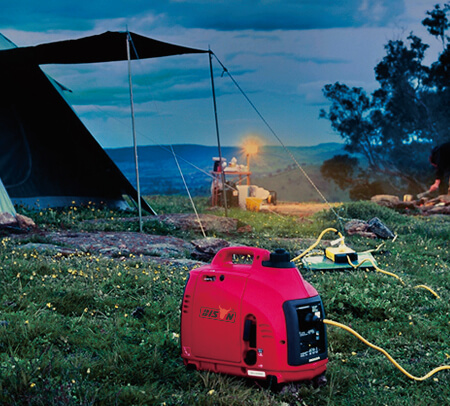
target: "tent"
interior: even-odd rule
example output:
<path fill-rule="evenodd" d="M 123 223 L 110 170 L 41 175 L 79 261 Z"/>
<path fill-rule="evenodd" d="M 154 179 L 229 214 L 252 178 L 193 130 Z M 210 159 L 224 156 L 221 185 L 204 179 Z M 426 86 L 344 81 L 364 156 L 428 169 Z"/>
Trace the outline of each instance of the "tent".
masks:
<path fill-rule="evenodd" d="M 34 207 L 61 207 L 74 204 L 104 203 L 112 207 L 127 207 L 123 196 L 127 195 L 137 203 L 137 191 L 126 178 L 90 133 L 67 102 L 62 93 L 63 87 L 46 75 L 39 66 L 45 64 L 70 64 L 103 62 L 127 60 L 127 41 L 131 37 L 132 43 L 130 59 L 141 59 L 192 53 L 206 53 L 207 51 L 174 45 L 128 32 L 106 32 L 102 34 L 73 40 L 61 41 L 29 47 L 17 47 L 4 37 L 0 41 L 0 47 L 9 48 L 0 50 L 0 77 L 2 82 L 0 104 L 0 176 L 13 203 Z M 154 213 L 150 206 L 141 198 L 142 207 L 150 213 Z"/>
<path fill-rule="evenodd" d="M 13 216 L 17 215 L 13 204 L 0 178 L 0 215 L 3 213 L 7 213 L 12 215 Z"/>

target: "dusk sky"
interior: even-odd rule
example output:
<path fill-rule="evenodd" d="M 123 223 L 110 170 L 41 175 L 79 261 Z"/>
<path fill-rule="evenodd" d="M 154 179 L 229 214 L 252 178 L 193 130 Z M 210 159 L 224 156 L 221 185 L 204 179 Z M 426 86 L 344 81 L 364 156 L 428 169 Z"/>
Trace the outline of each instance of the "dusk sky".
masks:
<path fill-rule="evenodd" d="M 339 135 L 333 132 L 328 121 L 318 118 L 320 109 L 329 106 L 322 94 L 323 85 L 337 81 L 352 86 L 362 87 L 369 93 L 377 88 L 373 69 L 385 54 L 384 45 L 391 39 L 405 39 L 411 31 L 431 46 L 427 52 L 428 61 L 434 61 L 442 46 L 420 23 L 439 1 L 423 0 L 251 0 L 247 1 L 227 0 L 146 0 L 42 1 L 17 0 L 3 3 L 0 18 L 0 32 L 19 47 L 98 34 L 107 31 L 130 31 L 159 40 L 206 50 L 210 48 L 226 67 L 285 145 L 302 146 L 316 145 L 323 142 L 341 142 Z M 197 54 L 133 61 L 132 71 L 138 145 L 195 143 L 215 146 L 216 139 L 208 54 Z M 132 142 L 127 62 L 114 62 L 103 64 L 75 65 L 46 65 L 42 69 L 73 92 L 65 94 L 71 105 L 100 144 L 105 148 L 131 146 Z M 218 64 L 213 59 L 220 133 L 222 145 L 239 145 L 248 134 L 256 134 L 270 144 L 278 143 Z"/>

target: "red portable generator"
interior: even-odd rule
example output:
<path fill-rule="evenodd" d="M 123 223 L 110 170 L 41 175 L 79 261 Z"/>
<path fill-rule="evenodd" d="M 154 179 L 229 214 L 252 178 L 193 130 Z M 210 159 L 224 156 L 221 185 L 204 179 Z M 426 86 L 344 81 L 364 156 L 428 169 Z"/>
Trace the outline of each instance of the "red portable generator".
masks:
<path fill-rule="evenodd" d="M 327 361 L 327 341 L 325 325 L 322 321 L 325 316 L 321 299 L 317 292 L 303 277 L 290 259 L 289 253 L 281 248 L 272 253 L 264 249 L 248 247 L 229 247 L 219 251 L 211 263 L 191 271 L 185 289 L 181 310 L 181 347 L 183 362 L 189 367 L 245 377 L 271 380 L 278 383 L 314 379 L 325 372 Z M 252 264 L 233 263 L 234 256 L 252 256 Z"/>

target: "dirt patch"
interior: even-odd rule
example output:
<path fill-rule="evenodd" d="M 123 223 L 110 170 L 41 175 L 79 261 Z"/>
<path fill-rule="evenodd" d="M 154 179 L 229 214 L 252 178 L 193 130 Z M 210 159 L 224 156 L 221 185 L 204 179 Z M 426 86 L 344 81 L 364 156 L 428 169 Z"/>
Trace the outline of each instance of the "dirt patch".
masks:
<path fill-rule="evenodd" d="M 274 212 L 280 214 L 296 216 L 301 217 L 307 217 L 324 210 L 329 210 L 330 206 L 325 203 L 280 203 L 276 205 L 265 205 L 261 207 L 261 211 L 266 212 Z M 331 203 L 332 208 L 337 207 L 340 203 Z"/>

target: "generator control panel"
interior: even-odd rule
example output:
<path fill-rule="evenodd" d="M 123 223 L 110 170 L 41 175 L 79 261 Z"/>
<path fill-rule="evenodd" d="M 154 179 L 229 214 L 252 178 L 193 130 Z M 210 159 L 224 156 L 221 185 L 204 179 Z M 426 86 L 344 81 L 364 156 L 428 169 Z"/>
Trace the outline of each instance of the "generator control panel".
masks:
<path fill-rule="evenodd" d="M 326 330 L 323 323 L 324 313 L 322 302 L 319 296 L 315 297 L 288 301 L 283 304 L 286 320 L 288 352 L 288 365 L 301 365 L 307 363 L 313 362 L 327 358 L 327 345 Z"/>

